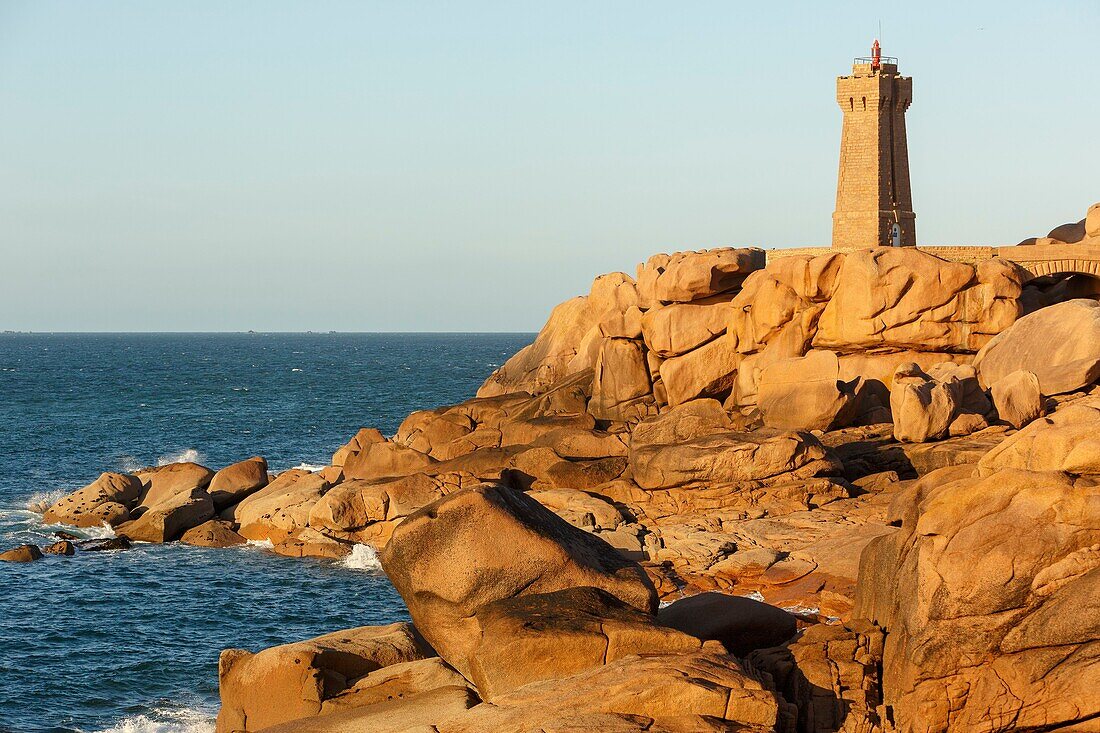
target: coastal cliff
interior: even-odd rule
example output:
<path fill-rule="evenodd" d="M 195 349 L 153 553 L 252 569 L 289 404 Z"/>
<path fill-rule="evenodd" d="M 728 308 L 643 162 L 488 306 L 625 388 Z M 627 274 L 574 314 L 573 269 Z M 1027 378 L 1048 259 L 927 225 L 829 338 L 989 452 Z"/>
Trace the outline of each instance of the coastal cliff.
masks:
<path fill-rule="evenodd" d="M 48 508 L 45 519 L 80 526 L 108 524 L 129 540 L 222 546 L 263 540 L 285 555 L 339 557 L 358 545 L 373 546 L 414 623 L 352 629 L 257 652 L 226 650 L 220 659 L 221 731 L 946 731 L 1095 730 L 1100 710 L 1094 690 L 1100 682 L 1100 388 L 1100 305 L 1094 283 L 1076 278 L 1035 278 L 1010 261 L 949 262 L 909 247 L 788 256 L 767 262 L 763 250 L 725 248 L 653 256 L 635 272 L 598 276 L 589 293 L 558 305 L 534 341 L 502 365 L 467 402 L 412 413 L 392 437 L 364 427 L 319 472 L 297 469 L 273 475 L 259 456 L 218 470 L 183 462 L 128 474 L 108 473 Z M 1079 224 L 1055 229 L 1067 246 L 1100 243 L 1100 207 Z"/>

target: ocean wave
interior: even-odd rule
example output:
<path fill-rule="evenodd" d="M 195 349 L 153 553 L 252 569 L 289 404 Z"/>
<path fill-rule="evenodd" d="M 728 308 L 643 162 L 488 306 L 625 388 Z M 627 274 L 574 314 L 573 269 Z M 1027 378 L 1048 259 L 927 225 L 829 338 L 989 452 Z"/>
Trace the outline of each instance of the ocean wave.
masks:
<path fill-rule="evenodd" d="M 382 566 L 377 553 L 373 547 L 363 544 L 355 544 L 350 555 L 340 561 L 340 565 L 349 569 L 369 571 L 382 571 Z"/>
<path fill-rule="evenodd" d="M 269 539 L 257 540 L 253 540 L 246 540 L 246 546 L 256 547 L 261 549 L 274 550 L 274 543 Z"/>
<path fill-rule="evenodd" d="M 146 467 L 148 465 L 140 461 L 136 456 L 130 455 L 122 455 L 117 461 L 117 466 L 123 473 L 133 473 Z"/>
<path fill-rule="evenodd" d="M 327 464 L 314 464 L 303 462 L 295 466 L 293 466 L 291 470 L 306 470 L 312 472 L 317 472 L 327 467 Z"/>
<path fill-rule="evenodd" d="M 117 536 L 114 530 L 108 523 L 103 523 L 101 527 L 67 528 L 71 533 L 89 539 L 109 539 Z"/>
<path fill-rule="evenodd" d="M 186 448 L 176 453 L 168 454 L 162 456 L 157 459 L 157 466 L 163 466 L 175 463 L 187 462 L 194 463 L 203 463 L 204 455 L 194 448 Z"/>
<path fill-rule="evenodd" d="M 42 514 L 54 504 L 69 493 L 63 489 L 54 489 L 34 493 L 28 498 L 25 504 L 25 508 L 29 511 Z"/>
<path fill-rule="evenodd" d="M 215 721 L 211 715 L 203 711 L 184 708 L 186 709 L 162 710 L 156 709 L 148 713 L 125 717 L 113 726 L 96 733 L 212 733 L 215 729 Z"/>

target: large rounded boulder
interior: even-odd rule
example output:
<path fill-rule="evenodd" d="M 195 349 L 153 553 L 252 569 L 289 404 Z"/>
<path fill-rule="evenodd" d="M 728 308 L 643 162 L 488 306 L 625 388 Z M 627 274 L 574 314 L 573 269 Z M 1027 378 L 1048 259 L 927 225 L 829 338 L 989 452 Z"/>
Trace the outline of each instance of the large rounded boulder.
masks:
<path fill-rule="evenodd" d="M 1097 381 L 1100 376 L 1100 301 L 1078 299 L 1052 305 L 1025 316 L 991 340 L 976 354 L 975 363 L 982 386 L 987 388 L 1018 371 L 1031 371 L 1038 379 L 1042 395 L 1055 395 L 1079 390 Z"/>
<path fill-rule="evenodd" d="M 503 486 L 488 484 L 457 491 L 415 512 L 398 526 L 380 556 L 384 569 L 405 602 L 417 628 L 445 660 L 469 678 L 469 659 L 481 638 L 476 614 L 487 604 L 520 595 L 546 593 L 581 586 L 599 588 L 638 610 L 651 614 L 656 610 L 657 593 L 643 570 L 600 539 L 567 523 L 529 496 Z"/>

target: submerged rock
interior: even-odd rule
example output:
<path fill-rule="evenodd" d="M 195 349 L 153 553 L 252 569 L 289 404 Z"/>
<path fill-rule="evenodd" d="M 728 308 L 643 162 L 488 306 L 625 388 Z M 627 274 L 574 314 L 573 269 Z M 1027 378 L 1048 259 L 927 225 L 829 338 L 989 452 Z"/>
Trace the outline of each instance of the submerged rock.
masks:
<path fill-rule="evenodd" d="M 81 550 L 90 552 L 101 551 L 127 550 L 132 548 L 132 543 L 126 536 L 113 537 L 115 538 L 85 540 L 80 542 L 78 546 Z"/>

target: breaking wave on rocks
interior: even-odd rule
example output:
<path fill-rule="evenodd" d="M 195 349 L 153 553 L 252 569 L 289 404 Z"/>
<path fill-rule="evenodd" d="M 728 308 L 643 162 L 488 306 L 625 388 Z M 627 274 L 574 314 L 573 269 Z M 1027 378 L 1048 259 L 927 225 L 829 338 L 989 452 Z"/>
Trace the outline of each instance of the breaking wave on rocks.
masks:
<path fill-rule="evenodd" d="M 25 507 L 28 511 L 38 514 L 43 514 L 51 506 L 69 493 L 71 493 L 63 489 L 53 489 L 55 490 L 42 491 L 34 493 L 26 500 Z"/>
<path fill-rule="evenodd" d="M 350 555 L 349 555 L 340 562 L 342 566 L 350 569 L 377 572 L 382 572 L 382 566 L 377 553 L 373 547 L 363 544 L 355 544 Z"/>
<path fill-rule="evenodd" d="M 198 463 L 202 463 L 205 459 L 203 454 L 194 448 L 187 448 L 180 451 L 163 455 L 157 459 L 157 466 L 163 466 L 175 463 L 187 462 Z"/>
<path fill-rule="evenodd" d="M 154 709 L 149 715 L 143 714 L 126 717 L 113 726 L 96 733 L 212 733 L 215 729 L 215 722 L 211 713 L 184 707 L 183 709 Z"/>
<path fill-rule="evenodd" d="M 306 461 L 292 467 L 292 470 L 304 470 L 312 472 L 317 472 L 327 467 L 327 465 L 307 463 Z"/>

